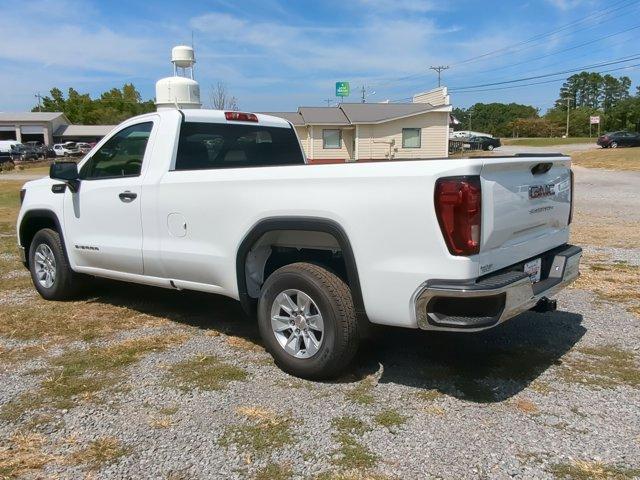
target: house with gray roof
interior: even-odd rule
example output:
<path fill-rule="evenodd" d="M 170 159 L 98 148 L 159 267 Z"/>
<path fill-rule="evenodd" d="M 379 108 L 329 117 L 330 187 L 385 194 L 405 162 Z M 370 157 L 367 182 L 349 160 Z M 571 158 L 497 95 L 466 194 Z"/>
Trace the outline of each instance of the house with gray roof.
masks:
<path fill-rule="evenodd" d="M 431 158 L 446 158 L 448 154 L 450 112 L 452 110 L 446 88 L 439 88 L 431 91 L 415 95 L 412 103 L 399 104 L 393 103 L 342 103 L 333 107 L 299 107 L 296 112 L 264 112 L 264 113 L 286 119 L 294 126 L 310 163 L 334 163 L 358 161 Z"/>

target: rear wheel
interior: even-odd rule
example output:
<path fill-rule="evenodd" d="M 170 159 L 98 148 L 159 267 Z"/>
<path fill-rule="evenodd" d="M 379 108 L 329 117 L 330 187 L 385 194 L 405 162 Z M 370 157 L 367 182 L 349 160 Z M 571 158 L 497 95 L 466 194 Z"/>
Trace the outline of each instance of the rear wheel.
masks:
<path fill-rule="evenodd" d="M 261 337 L 278 366 L 285 371 L 299 377 L 317 379 L 334 377 L 347 367 L 356 353 L 359 341 L 356 319 L 350 289 L 339 277 L 319 266 L 307 263 L 295 263 L 280 268 L 269 277 L 263 286 L 258 307 L 258 320 Z"/>
<path fill-rule="evenodd" d="M 73 297 L 79 290 L 79 276 L 70 267 L 65 256 L 60 236 L 54 229 L 42 229 L 36 233 L 31 243 L 29 251 L 29 266 L 33 283 L 36 289 L 42 297 L 48 300 L 61 300 Z"/>

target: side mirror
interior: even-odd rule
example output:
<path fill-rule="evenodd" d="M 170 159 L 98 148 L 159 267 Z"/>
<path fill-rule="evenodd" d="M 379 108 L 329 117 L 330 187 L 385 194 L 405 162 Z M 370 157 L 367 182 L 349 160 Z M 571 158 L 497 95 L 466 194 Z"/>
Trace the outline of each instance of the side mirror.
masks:
<path fill-rule="evenodd" d="M 72 192 L 77 192 L 79 188 L 80 184 L 79 174 L 76 162 L 55 162 L 51 164 L 49 174 L 50 178 L 64 181 L 69 187 Z"/>

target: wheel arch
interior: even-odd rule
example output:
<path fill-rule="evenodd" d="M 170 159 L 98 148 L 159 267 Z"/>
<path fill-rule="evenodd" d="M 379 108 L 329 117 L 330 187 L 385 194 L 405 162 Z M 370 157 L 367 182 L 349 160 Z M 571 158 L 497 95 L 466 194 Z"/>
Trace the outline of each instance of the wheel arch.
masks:
<path fill-rule="evenodd" d="M 64 239 L 64 234 L 58 217 L 54 211 L 46 209 L 34 209 L 26 212 L 21 219 L 18 231 L 18 239 L 20 246 L 25 249 L 25 266 L 29 267 L 29 250 L 31 242 L 38 231 L 44 228 L 51 228 L 55 230 L 60 237 L 63 247 L 63 251 L 67 261 L 69 260 Z"/>
<path fill-rule="evenodd" d="M 347 281 L 352 294 L 355 310 L 359 321 L 368 321 L 364 304 L 355 257 L 348 237 L 341 225 L 333 220 L 319 217 L 271 217 L 259 221 L 245 236 L 238 249 L 236 257 L 236 270 L 239 299 L 244 312 L 251 316 L 255 315 L 256 309 L 256 301 L 249 296 L 248 292 L 245 265 L 252 246 L 265 234 L 273 231 L 286 230 L 317 232 L 326 233 L 335 238 L 342 252 L 346 269 Z"/>

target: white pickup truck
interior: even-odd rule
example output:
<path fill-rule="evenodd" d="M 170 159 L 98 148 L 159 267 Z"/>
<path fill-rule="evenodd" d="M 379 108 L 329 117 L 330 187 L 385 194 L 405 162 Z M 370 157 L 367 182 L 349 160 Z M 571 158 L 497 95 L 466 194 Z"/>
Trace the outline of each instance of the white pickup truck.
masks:
<path fill-rule="evenodd" d="M 85 274 L 173 289 L 188 289 L 225 295 L 239 300 L 247 313 L 256 316 L 263 341 L 281 369 L 306 378 L 332 377 L 344 369 L 355 354 L 360 339 L 370 323 L 437 331 L 473 332 L 493 327 L 528 309 L 549 310 L 556 304 L 547 298 L 577 278 L 581 249 L 568 243 L 572 206 L 572 176 L 569 157 L 549 155 L 308 165 L 292 125 L 280 118 L 251 113 L 173 109 L 136 117 L 121 124 L 79 162 L 54 162 L 49 177 L 26 183 L 21 193 L 22 205 L 18 220 L 18 244 L 37 290 L 46 299 L 57 300 L 74 296 Z"/>

